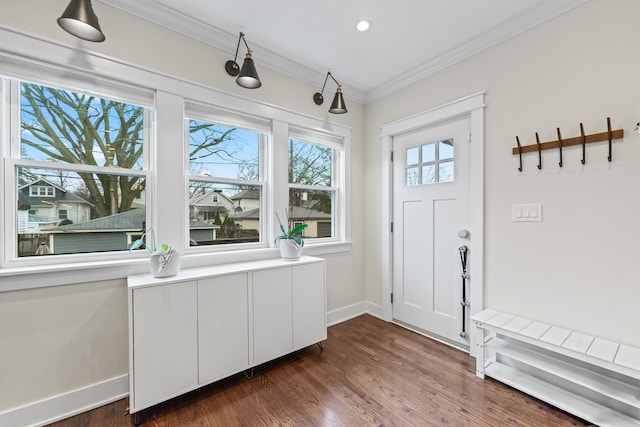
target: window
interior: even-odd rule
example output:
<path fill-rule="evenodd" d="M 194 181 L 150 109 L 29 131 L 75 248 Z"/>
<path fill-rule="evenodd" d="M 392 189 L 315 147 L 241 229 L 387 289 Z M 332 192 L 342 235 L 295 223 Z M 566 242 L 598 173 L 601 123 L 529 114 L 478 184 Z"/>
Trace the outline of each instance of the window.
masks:
<path fill-rule="evenodd" d="M 428 143 L 420 146 L 411 147 L 406 150 L 406 185 L 430 184 L 440 182 L 450 182 L 454 181 L 454 143 L 453 139 L 449 139 L 440 141 Z"/>
<path fill-rule="evenodd" d="M 141 196 L 147 184 L 146 143 L 150 108 L 84 91 L 66 89 L 11 79 L 8 84 L 15 112 L 9 116 L 18 118 L 10 125 L 16 146 L 9 151 L 13 154 L 7 172 L 13 174 L 6 182 L 14 182 L 16 227 L 9 257 L 19 257 L 121 251 L 127 250 L 130 233 L 142 231 L 146 220 L 146 211 Z"/>
<path fill-rule="evenodd" d="M 189 144 L 189 241 L 191 246 L 224 245 L 218 248 L 229 248 L 228 244 L 253 246 L 264 244 L 263 233 L 264 225 L 262 208 L 264 199 L 263 162 L 261 161 L 269 135 L 265 132 L 217 123 L 207 120 L 188 119 L 187 124 Z"/>
<path fill-rule="evenodd" d="M 30 196 L 39 197 L 54 197 L 55 193 L 54 187 L 51 186 L 33 185 L 29 187 L 29 192 Z"/>
<path fill-rule="evenodd" d="M 60 60 L 40 61 L 28 55 L 0 53 L 0 158 L 0 186 L 3 196 L 0 205 L 0 277 L 12 276 L 34 268 L 35 280 L 0 281 L 1 290 L 44 284 L 54 285 L 76 280 L 88 269 L 99 265 L 109 270 L 108 277 L 120 277 L 130 271 L 146 271 L 144 249 L 132 255 L 126 251 L 144 230 L 152 226 L 158 242 L 170 244 L 190 257 L 188 265 L 195 267 L 276 255 L 274 239 L 279 233 L 274 214 L 277 206 L 281 218 L 287 210 L 290 190 L 297 190 L 302 202 L 316 203 L 331 198 L 326 218 L 318 221 L 313 236 L 307 236 L 307 243 L 324 243 L 308 250 L 311 255 L 349 251 L 350 202 L 348 197 L 351 130 L 346 126 L 299 114 L 287 109 L 140 69 L 99 55 L 89 55 L 84 62 L 69 66 L 68 48 L 18 35 L 30 47 L 37 46 Z M 332 149 L 331 183 L 287 182 L 289 138 Z M 237 136 L 254 135 L 234 148 L 206 138 L 205 130 L 238 130 Z M 208 207 L 189 203 L 188 193 L 210 192 Z M 189 149 L 191 130 L 201 141 Z M 122 261 L 133 269 L 121 269 Z M 202 129 L 191 128 L 189 124 L 202 125 Z"/>
<path fill-rule="evenodd" d="M 291 228 L 300 223 L 304 223 L 308 225 L 304 232 L 305 239 L 318 238 L 329 238 L 336 237 L 336 229 L 335 225 L 337 194 L 338 187 L 337 182 L 336 166 L 338 162 L 339 150 L 330 146 L 295 138 L 289 138 L 288 170 L 289 182 L 289 209 L 288 216 Z"/>

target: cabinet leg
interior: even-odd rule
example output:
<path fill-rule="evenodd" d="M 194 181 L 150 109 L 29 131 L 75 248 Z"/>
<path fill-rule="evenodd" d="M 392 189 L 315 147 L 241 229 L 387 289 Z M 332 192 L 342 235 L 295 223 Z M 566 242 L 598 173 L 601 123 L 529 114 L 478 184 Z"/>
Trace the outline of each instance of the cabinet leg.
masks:
<path fill-rule="evenodd" d="M 318 342 L 317 344 L 320 349 L 321 352 L 323 352 L 324 348 L 323 350 L 323 346 L 322 342 Z"/>
<path fill-rule="evenodd" d="M 142 417 L 141 412 L 137 412 L 133 414 L 132 413 L 134 420 L 133 419 L 135 427 L 140 425 L 142 421 Z"/>
<path fill-rule="evenodd" d="M 254 367 L 250 368 L 252 369 L 246 370 L 244 371 L 245 377 L 248 379 L 252 379 L 254 375 Z"/>

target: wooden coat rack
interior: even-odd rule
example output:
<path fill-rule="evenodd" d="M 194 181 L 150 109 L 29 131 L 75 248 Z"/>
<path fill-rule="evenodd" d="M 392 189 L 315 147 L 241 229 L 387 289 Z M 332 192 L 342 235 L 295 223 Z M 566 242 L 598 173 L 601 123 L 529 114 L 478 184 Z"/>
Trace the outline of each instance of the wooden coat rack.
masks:
<path fill-rule="evenodd" d="M 584 166 L 586 162 L 586 144 L 603 141 L 609 141 L 608 161 L 612 162 L 612 141 L 615 139 L 622 139 L 624 135 L 623 129 L 612 130 L 611 125 L 610 118 L 607 118 L 607 131 L 595 134 L 585 135 L 583 124 L 580 123 L 581 136 L 563 139 L 559 128 L 557 128 L 557 140 L 541 143 L 539 139 L 538 133 L 536 133 L 536 144 L 523 146 L 521 144 L 518 136 L 516 136 L 517 147 L 512 148 L 512 155 L 519 155 L 519 165 L 518 170 L 522 172 L 522 153 L 538 152 L 538 169 L 542 169 L 542 160 L 541 151 L 552 149 L 559 149 L 559 166 L 563 167 L 563 148 L 576 145 L 582 145 L 582 157 L 581 162 Z"/>

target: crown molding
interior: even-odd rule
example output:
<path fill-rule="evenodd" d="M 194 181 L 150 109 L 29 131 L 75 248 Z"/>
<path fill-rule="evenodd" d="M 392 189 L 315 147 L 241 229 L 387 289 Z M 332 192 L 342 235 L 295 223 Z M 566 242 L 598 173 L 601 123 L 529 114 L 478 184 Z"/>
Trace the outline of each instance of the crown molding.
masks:
<path fill-rule="evenodd" d="M 176 10 L 154 2 L 150 0 L 98 0 L 102 3 L 111 6 L 138 17 L 229 53 L 233 57 L 238 39 L 238 34 L 229 33 L 206 23 L 188 16 Z M 250 38 L 250 44 L 254 53 L 254 62 L 277 72 L 311 85 L 321 88 L 327 71 L 320 72 L 278 54 L 256 43 Z M 366 98 L 365 93 L 347 84 L 342 84 L 344 98 L 363 104 Z"/>
<path fill-rule="evenodd" d="M 460 45 L 366 92 L 356 89 L 348 84 L 342 84 L 344 97 L 361 104 L 367 104 L 391 94 L 409 85 L 521 33 L 589 1 L 590 0 L 545 0 L 515 16 L 515 17 Z M 100 2 L 141 18 L 234 55 L 238 36 L 221 30 L 206 23 L 188 16 L 176 10 L 149 0 L 98 0 Z M 311 85 L 320 87 L 326 73 L 315 70 L 283 56 L 251 41 L 255 51 L 260 53 L 254 56 L 254 61 L 277 72 Z"/>
<path fill-rule="evenodd" d="M 365 104 L 380 99 L 424 78 L 459 62 L 543 23 L 557 16 L 585 3 L 591 0 L 547 0 L 524 11 L 513 18 L 466 42 L 418 66 L 398 77 L 383 83 L 365 94 Z"/>

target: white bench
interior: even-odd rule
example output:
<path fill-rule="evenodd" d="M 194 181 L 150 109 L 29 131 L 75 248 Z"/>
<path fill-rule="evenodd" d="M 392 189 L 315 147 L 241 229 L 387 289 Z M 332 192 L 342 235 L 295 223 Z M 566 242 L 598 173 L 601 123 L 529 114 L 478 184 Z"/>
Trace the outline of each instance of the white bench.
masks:
<path fill-rule="evenodd" d="M 640 426 L 640 349 L 505 313 L 487 309 L 471 317 L 477 335 L 476 374 L 482 378 L 486 375 L 599 426 Z"/>

